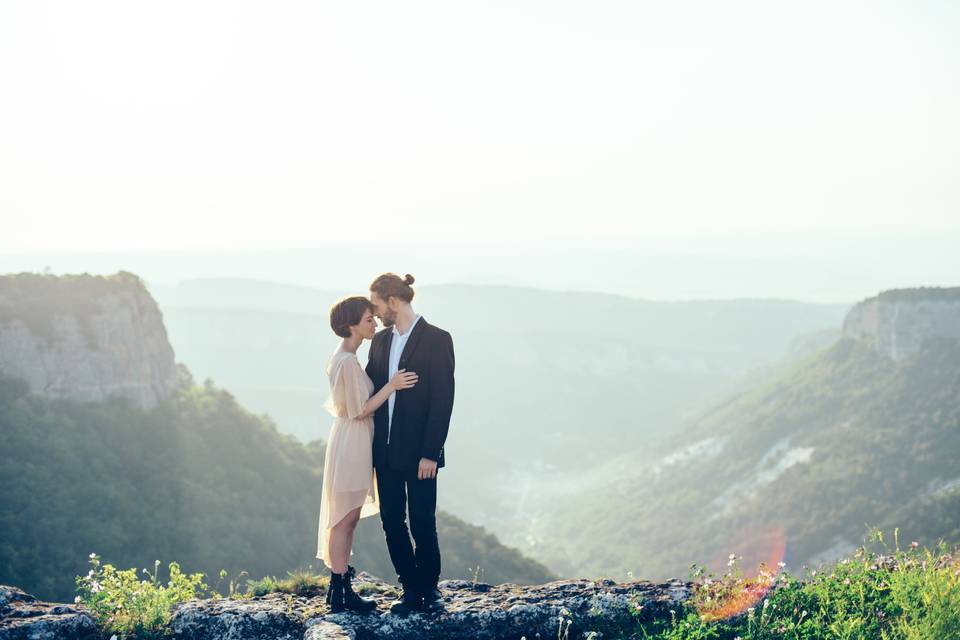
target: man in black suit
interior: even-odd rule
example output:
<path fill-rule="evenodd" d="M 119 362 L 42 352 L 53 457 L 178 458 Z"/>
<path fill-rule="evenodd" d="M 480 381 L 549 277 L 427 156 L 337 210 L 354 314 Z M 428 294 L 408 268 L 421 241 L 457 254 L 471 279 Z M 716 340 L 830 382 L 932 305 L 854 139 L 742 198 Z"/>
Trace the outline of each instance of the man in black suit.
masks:
<path fill-rule="evenodd" d="M 371 345 L 366 370 L 375 386 L 374 394 L 380 390 L 397 371 L 406 370 L 419 374 L 415 387 L 395 392 L 374 414 L 373 464 L 376 470 L 381 519 L 390 556 L 403 588 L 403 595 L 390 606 L 393 612 L 404 616 L 414 610 L 437 611 L 443 607 L 439 590 L 440 556 L 436 525 L 437 471 L 444 466 L 444 447 L 453 407 L 454 393 L 454 353 L 450 333 L 429 323 L 412 309 L 414 278 L 408 274 L 405 278 L 389 273 L 380 276 L 370 286 L 371 300 L 385 328 L 376 334 Z M 408 508 L 410 516 L 409 534 L 406 522 Z"/>

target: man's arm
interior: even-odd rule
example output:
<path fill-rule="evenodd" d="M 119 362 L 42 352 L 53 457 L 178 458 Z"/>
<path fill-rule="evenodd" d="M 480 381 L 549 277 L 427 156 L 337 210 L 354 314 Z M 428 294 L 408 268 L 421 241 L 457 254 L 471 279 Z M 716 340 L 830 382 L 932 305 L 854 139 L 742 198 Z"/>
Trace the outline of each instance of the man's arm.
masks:
<path fill-rule="evenodd" d="M 452 339 L 449 333 L 444 331 L 439 335 L 435 345 L 431 345 L 432 356 L 430 361 L 429 390 L 429 407 L 421 457 L 434 461 L 438 460 L 446 439 L 453 408 L 455 383 L 454 376 L 455 359 Z"/>

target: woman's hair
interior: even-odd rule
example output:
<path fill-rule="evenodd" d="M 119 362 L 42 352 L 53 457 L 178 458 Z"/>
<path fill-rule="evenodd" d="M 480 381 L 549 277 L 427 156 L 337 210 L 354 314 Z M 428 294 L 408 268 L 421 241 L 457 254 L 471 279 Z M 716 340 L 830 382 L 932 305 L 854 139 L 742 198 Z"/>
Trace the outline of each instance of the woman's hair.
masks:
<path fill-rule="evenodd" d="M 408 303 L 412 302 L 415 294 L 411 286 L 415 280 L 412 275 L 407 274 L 402 279 L 397 275 L 393 273 L 386 273 L 377 277 L 369 287 L 371 292 L 376 292 L 385 302 L 392 296 L 396 297 Z"/>
<path fill-rule="evenodd" d="M 331 327 L 336 335 L 343 338 L 349 338 L 351 334 L 349 328 L 359 324 L 366 310 L 374 311 L 374 307 L 370 300 L 362 296 L 354 296 L 341 299 L 332 306 L 330 312 L 330 321 Z"/>

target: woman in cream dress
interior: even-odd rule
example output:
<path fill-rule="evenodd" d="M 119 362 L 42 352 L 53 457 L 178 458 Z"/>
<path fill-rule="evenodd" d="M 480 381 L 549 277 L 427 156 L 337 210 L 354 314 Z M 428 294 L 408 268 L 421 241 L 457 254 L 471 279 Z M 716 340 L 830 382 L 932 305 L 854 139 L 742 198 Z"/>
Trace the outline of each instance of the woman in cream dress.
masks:
<path fill-rule="evenodd" d="M 322 559 L 332 574 L 326 600 L 333 611 L 351 610 L 371 611 L 376 603 L 361 598 L 352 591 L 351 581 L 355 571 L 347 563 L 351 554 L 355 528 L 360 519 L 380 512 L 372 461 L 372 448 L 374 429 L 372 414 L 396 391 L 416 385 L 417 375 L 402 370 L 379 392 L 372 396 L 374 385 L 359 362 L 356 351 L 364 339 L 372 339 L 376 331 L 373 304 L 366 298 L 357 296 L 343 299 L 332 306 L 330 316 L 331 327 L 343 340 L 327 365 L 331 392 L 325 407 L 335 418 L 326 448 L 319 522 L 317 558 Z"/>

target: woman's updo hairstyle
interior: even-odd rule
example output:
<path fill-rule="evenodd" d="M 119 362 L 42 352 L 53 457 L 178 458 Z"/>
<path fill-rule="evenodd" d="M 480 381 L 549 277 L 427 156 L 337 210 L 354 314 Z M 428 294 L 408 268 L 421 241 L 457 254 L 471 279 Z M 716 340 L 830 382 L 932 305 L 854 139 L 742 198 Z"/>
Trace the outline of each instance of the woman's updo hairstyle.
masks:
<path fill-rule="evenodd" d="M 392 273 L 386 273 L 377 277 L 370 286 L 370 291 L 377 293 L 382 300 L 387 301 L 391 295 L 408 303 L 412 302 L 415 294 L 411 286 L 415 280 L 413 276 L 407 273 L 404 278 Z"/>
<path fill-rule="evenodd" d="M 330 320 L 331 328 L 338 337 L 349 338 L 351 334 L 349 328 L 359 324 L 366 310 L 374 311 L 374 306 L 365 296 L 354 296 L 341 299 L 332 306 L 330 312 Z"/>

